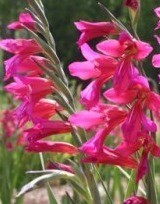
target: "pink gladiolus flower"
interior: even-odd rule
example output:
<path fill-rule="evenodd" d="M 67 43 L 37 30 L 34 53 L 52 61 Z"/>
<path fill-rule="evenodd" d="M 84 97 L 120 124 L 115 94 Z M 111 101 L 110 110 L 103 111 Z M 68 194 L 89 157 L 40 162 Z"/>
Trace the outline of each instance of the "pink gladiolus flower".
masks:
<path fill-rule="evenodd" d="M 96 163 L 101 164 L 99 163 L 110 165 L 116 165 L 125 167 L 130 168 L 136 168 L 137 166 L 137 162 L 132 157 L 128 156 L 123 156 L 115 151 L 104 146 L 103 146 L 101 150 L 102 151 L 97 154 L 93 155 L 90 155 L 84 158 L 82 161 L 86 163 Z"/>
<path fill-rule="evenodd" d="M 11 93 L 14 94 L 17 99 L 26 100 L 31 100 L 35 102 L 39 100 L 48 94 L 52 93 L 53 89 L 53 85 L 52 82 L 47 79 L 43 78 L 35 77 L 24 77 L 20 76 L 22 77 L 15 77 L 15 82 L 8 84 L 10 85 L 5 86 L 5 90 L 6 90 Z"/>
<path fill-rule="evenodd" d="M 22 138 L 24 128 L 18 128 L 17 130 L 17 122 L 16 118 L 15 118 L 13 113 L 13 109 L 9 109 L 1 112 L 0 125 L 0 127 L 2 131 L 3 141 L 7 149 L 10 151 L 14 150 L 14 147 L 18 145 L 19 139 L 21 136 Z"/>
<path fill-rule="evenodd" d="M 100 94 L 101 87 L 102 87 L 104 83 L 112 77 L 115 71 L 117 65 L 117 61 L 112 58 L 98 53 L 93 51 L 87 44 L 82 44 L 81 49 L 83 56 L 89 61 L 79 62 L 75 62 L 69 65 L 69 68 L 71 75 L 79 77 L 79 78 L 84 80 L 94 78 L 92 79 L 96 79 L 90 83 L 81 93 L 81 97 L 80 102 L 84 105 L 89 109 L 94 106 L 99 102 Z"/>
<path fill-rule="evenodd" d="M 118 65 L 114 74 L 113 81 L 114 85 L 113 83 L 114 88 L 117 92 L 118 93 L 122 93 L 122 94 L 126 91 L 132 80 L 133 79 L 137 77 L 138 76 L 138 72 L 136 68 L 133 65 L 130 60 L 131 59 L 126 58 L 125 60 L 121 61 Z"/>
<path fill-rule="evenodd" d="M 36 23 L 30 13 L 21 13 L 20 12 L 18 21 L 13 22 L 8 25 L 8 28 L 11 29 L 15 30 L 18 29 L 22 29 L 26 27 L 32 30 L 36 30 Z"/>
<path fill-rule="evenodd" d="M 100 80 L 99 80 L 95 80 L 93 81 L 82 91 L 81 92 L 80 97 L 81 95 L 80 102 L 84 105 L 85 105 L 86 108 L 89 109 L 95 106 L 99 103 L 100 97 L 100 92 L 102 85 L 105 82 Z"/>
<path fill-rule="evenodd" d="M 80 147 L 80 149 L 83 153 L 92 155 L 100 153 L 104 142 L 106 138 L 112 130 L 114 130 L 115 127 L 121 124 L 125 120 L 126 116 L 126 112 L 119 109 L 115 107 L 112 107 L 107 109 L 103 112 L 106 112 L 104 116 L 103 114 L 103 123 L 102 123 L 98 125 L 104 126 L 103 129 L 100 130 L 86 142 Z M 83 122 L 79 123 L 84 129 L 85 125 L 83 125 Z M 90 126 L 92 121 L 93 120 L 90 120 Z M 73 117 L 73 120 L 73 125 L 74 123 Z M 89 119 L 88 122 L 89 124 Z M 73 116 L 74 118 L 74 115 Z"/>
<path fill-rule="evenodd" d="M 69 123 L 68 122 L 60 121 L 52 121 L 39 119 L 38 121 L 37 119 L 37 124 L 32 128 L 26 130 L 25 133 L 24 137 L 24 141 L 33 142 L 52 135 L 64 133 L 67 133 L 71 131 L 71 127 Z"/>
<path fill-rule="evenodd" d="M 102 36 L 109 35 L 117 34 L 118 32 L 118 31 L 113 23 L 109 22 L 98 22 L 94 23 L 85 21 L 81 21 L 79 22 L 75 22 L 75 25 L 78 30 L 82 32 L 82 33 L 77 43 L 80 47 L 83 43 L 87 42 L 92 39 L 98 37 Z"/>
<path fill-rule="evenodd" d="M 160 7 L 156 7 L 158 8 L 154 9 L 154 11 L 158 18 L 160 18 Z"/>
<path fill-rule="evenodd" d="M 158 35 L 154 35 L 154 36 L 156 39 L 159 45 L 160 45 L 160 37 Z"/>
<path fill-rule="evenodd" d="M 103 123 L 105 118 L 104 114 L 99 112 L 93 111 L 92 110 L 88 111 L 84 110 L 85 111 L 81 111 L 74 114 L 70 116 L 69 120 L 71 123 L 73 125 L 81 127 L 85 129 L 89 129 L 94 126 L 97 125 L 99 125 Z M 84 119 L 85 117 L 85 121 Z"/>
<path fill-rule="evenodd" d="M 126 111 L 121 110 L 121 109 L 116 106 L 106 105 L 101 104 L 97 105 L 98 106 L 88 111 L 81 111 L 74 114 L 70 116 L 69 120 L 71 123 L 71 124 L 85 129 L 89 129 L 93 127 L 97 126 L 108 125 L 106 126 L 110 128 L 114 124 L 118 122 L 116 121 L 123 120 L 126 116 Z M 85 117 L 85 121 L 84 119 Z"/>
<path fill-rule="evenodd" d="M 72 173 L 73 175 L 75 173 L 73 169 L 70 165 L 68 165 L 61 163 L 53 162 L 49 162 L 48 166 L 47 164 L 47 169 L 56 169 L 61 170 Z"/>
<path fill-rule="evenodd" d="M 143 111 L 142 105 L 143 101 L 140 101 L 136 103 L 135 104 L 132 108 L 128 116 L 127 117 L 126 121 L 124 122 L 122 126 L 123 134 L 124 139 L 129 142 L 132 143 L 136 142 L 138 138 L 138 133 L 139 133 L 143 130 L 154 132 L 158 131 L 157 130 L 157 127 L 155 123 L 153 121 L 146 117 Z M 134 127 L 133 125 L 134 123 Z"/>
<path fill-rule="evenodd" d="M 4 133 L 6 138 L 8 138 L 12 137 L 12 136 L 15 132 L 16 125 L 16 121 L 13 114 L 13 110 L 5 110 L 1 113 L 2 115 L 2 119 L 1 117 L 0 122 L 2 126 L 1 128 L 6 132 Z"/>
<path fill-rule="evenodd" d="M 149 204 L 149 203 L 145 198 L 138 196 L 133 196 L 129 198 L 124 201 L 123 204 Z"/>
<path fill-rule="evenodd" d="M 39 118 L 48 119 L 54 115 L 58 112 L 62 111 L 64 109 L 54 100 L 46 99 L 42 99 L 40 100 L 35 104 L 31 113 L 29 114 L 34 118 Z"/>
<path fill-rule="evenodd" d="M 119 104 L 127 104 L 134 100 L 136 98 L 137 94 L 137 90 L 133 89 L 129 89 L 121 93 L 113 88 L 111 88 L 104 92 L 104 94 L 103 94 L 105 98 L 112 102 Z"/>
<path fill-rule="evenodd" d="M 98 53 L 93 51 L 87 44 L 83 44 L 81 47 L 81 49 L 83 56 L 89 61 L 77 62 L 73 62 L 73 63 L 69 65 L 69 69 L 70 73 L 72 76 L 76 76 L 83 80 L 86 80 L 94 78 L 106 77 L 107 78 L 113 74 L 116 68 L 117 62 L 116 60 L 112 58 Z"/>
<path fill-rule="evenodd" d="M 160 68 L 160 54 L 157 54 L 153 56 L 152 61 L 153 66 L 157 68 Z"/>
<path fill-rule="evenodd" d="M 5 74 L 5 80 L 11 77 L 17 76 L 18 75 L 33 76 L 37 76 L 42 75 L 43 71 L 41 69 L 33 60 L 33 59 L 37 61 L 37 62 L 43 66 L 47 63 L 47 59 L 46 59 L 42 57 L 30 55 L 31 56 L 25 55 L 23 55 L 19 54 L 12 57 L 4 62 L 5 66 L 6 73 Z"/>
<path fill-rule="evenodd" d="M 149 169 L 148 158 L 149 153 L 150 153 L 154 156 L 160 158 L 160 147 L 157 146 L 155 142 L 150 135 L 148 135 L 144 133 L 143 135 L 143 132 L 140 136 L 139 141 L 141 142 L 141 146 L 143 149 L 139 165 L 138 166 L 137 176 L 136 178 L 137 182 L 146 174 L 147 174 Z"/>
<path fill-rule="evenodd" d="M 154 11 L 156 15 L 159 19 L 157 26 L 155 29 L 155 30 L 160 29 L 160 7 L 156 7 L 158 8 L 154 9 Z"/>
<path fill-rule="evenodd" d="M 125 0 L 124 3 L 124 5 L 136 11 L 138 9 L 139 5 L 139 1 L 137 0 Z"/>
<path fill-rule="evenodd" d="M 119 62 L 115 71 L 114 76 L 114 88 L 115 88 L 117 92 L 122 93 L 126 90 L 128 85 L 129 85 L 131 80 L 137 76 L 138 76 L 138 72 L 136 68 L 133 65 L 131 61 L 133 59 L 137 60 L 141 60 L 147 57 L 152 50 L 152 48 L 149 44 L 135 39 L 127 33 L 123 31 L 120 35 L 118 40 L 112 39 L 107 40 L 97 44 L 97 49 L 103 53 L 103 54 L 111 56 L 119 59 Z"/>
<path fill-rule="evenodd" d="M 28 54 L 28 55 L 32 54 L 41 53 L 42 51 L 41 47 L 37 44 L 35 40 L 29 39 L 4 39 L 6 40 L 1 40 L 0 43 L 0 48 L 8 52 L 15 54 Z"/>
<path fill-rule="evenodd" d="M 74 155 L 78 154 L 78 151 L 76 147 L 68 143 L 60 142 L 45 141 L 39 140 L 41 141 L 37 141 L 29 143 L 26 145 L 25 150 L 31 152 L 49 152 L 60 153 L 64 153 Z"/>
<path fill-rule="evenodd" d="M 98 44 L 97 45 L 97 49 L 100 51 L 104 54 L 114 57 L 119 57 L 117 58 L 124 57 L 122 58 L 131 57 L 136 60 L 141 60 L 147 57 L 153 49 L 148 43 L 141 41 L 137 40 L 131 36 L 127 33 L 126 32 L 122 32 L 120 35 L 118 40 L 111 39 L 107 40 L 104 41 Z"/>
<path fill-rule="evenodd" d="M 62 108 L 58 103 L 53 100 L 45 99 L 41 99 L 36 103 L 32 103 L 29 101 L 25 101 L 20 104 L 14 111 L 14 114 L 18 122 L 19 126 L 23 125 L 28 121 L 32 121 L 33 123 L 37 123 L 37 119 L 48 119 L 57 113 L 57 111 L 61 111 L 62 109 Z"/>
<path fill-rule="evenodd" d="M 95 78 L 99 76 L 100 76 L 101 72 L 96 68 L 93 62 L 87 61 L 83 61 L 85 62 L 75 62 L 69 65 L 69 69 L 70 73 L 72 76 L 76 76 L 83 80 L 87 80 L 91 78 Z"/>

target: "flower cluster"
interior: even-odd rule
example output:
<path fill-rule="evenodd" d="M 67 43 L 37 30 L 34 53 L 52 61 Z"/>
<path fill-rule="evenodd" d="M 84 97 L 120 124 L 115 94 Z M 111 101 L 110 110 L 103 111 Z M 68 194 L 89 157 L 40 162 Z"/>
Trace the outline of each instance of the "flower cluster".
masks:
<path fill-rule="evenodd" d="M 2 136 L 1 139 L 3 144 L 4 144 L 8 151 L 12 151 L 18 145 L 20 145 L 20 139 L 23 135 L 23 129 L 22 127 L 17 129 L 17 123 L 16 119 L 13 114 L 13 110 L 11 109 L 6 109 L 1 112 L 0 124 L 0 128 L 2 132 Z"/>
<path fill-rule="evenodd" d="M 118 26 L 111 22 L 100 22 L 94 23 L 83 21 L 75 23 L 76 28 L 82 33 L 77 43 L 86 61 L 74 62 L 69 65 L 69 69 L 72 76 L 76 76 L 82 80 L 91 80 L 88 86 L 80 93 L 80 101 L 86 109 L 72 114 L 69 120 L 73 126 L 77 126 L 89 131 L 93 136 L 78 149 L 85 154 L 83 162 L 101 163 L 121 166 L 137 169 L 137 182 L 148 172 L 148 155 L 151 154 L 156 157 L 160 157 L 160 149 L 156 144 L 153 137 L 157 130 L 157 126 L 153 118 L 154 112 L 158 113 L 160 110 L 160 96 L 151 89 L 148 80 L 144 75 L 141 66 L 142 62 L 146 59 L 153 49 L 150 44 L 135 38 L 126 30 L 122 30 Z M 106 139 L 112 134 L 117 134 L 118 142 L 112 147 L 106 146 Z M 95 51 L 89 46 L 88 42 L 95 38 L 100 36 L 105 38 L 101 42 L 95 45 Z M 138 151 L 140 155 L 139 162 L 136 158 L 135 155 Z M 100 96 L 103 91 L 103 97 Z"/>
<path fill-rule="evenodd" d="M 133 196 L 128 199 L 124 201 L 124 204 L 149 204 L 147 200 L 142 197 L 138 196 Z"/>
<path fill-rule="evenodd" d="M 61 142 L 56 142 L 45 140 L 44 139 L 49 136 L 61 133 L 68 133 L 72 130 L 69 123 L 61 120 L 52 120 L 53 116 L 55 116 L 57 112 L 60 112 L 64 109 L 54 100 L 47 98 L 47 96 L 52 94 L 55 90 L 55 86 L 53 82 L 49 79 L 45 77 L 45 73 L 40 67 L 40 66 L 44 67 L 49 65 L 49 60 L 44 57 L 42 57 L 43 51 L 42 47 L 33 39 L 4 39 L 0 41 L 0 48 L 14 55 L 4 62 L 5 68 L 5 80 L 13 81 L 5 86 L 5 90 L 12 94 L 14 98 L 20 102 L 19 106 L 13 110 L 12 116 L 14 116 L 14 121 L 16 121 L 18 127 L 24 127 L 25 124 L 28 123 L 30 128 L 25 130 L 20 140 L 24 144 L 27 151 L 38 152 L 55 152 L 73 154 L 73 155 L 77 153 L 77 148 L 69 143 Z M 36 23 L 30 13 L 20 13 L 19 20 L 8 25 L 8 29 L 22 29 L 27 28 L 32 30 L 37 31 Z M 41 56 L 37 55 L 40 54 Z"/>
<path fill-rule="evenodd" d="M 160 68 L 160 54 L 155 54 L 152 59 L 152 63 L 155 68 Z M 160 7 L 159 7 L 154 10 L 156 15 L 157 16 L 159 20 L 157 25 L 155 29 L 155 30 L 159 30 L 160 28 Z M 155 39 L 156 38 L 159 45 L 160 45 L 160 37 L 157 35 L 155 35 Z M 160 79 L 160 74 L 159 77 Z"/>

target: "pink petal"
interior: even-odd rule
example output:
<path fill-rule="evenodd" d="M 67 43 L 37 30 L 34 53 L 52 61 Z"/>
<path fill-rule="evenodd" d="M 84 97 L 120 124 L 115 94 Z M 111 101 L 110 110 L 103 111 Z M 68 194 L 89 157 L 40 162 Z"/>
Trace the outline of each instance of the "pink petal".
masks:
<path fill-rule="evenodd" d="M 37 119 L 37 124 L 32 128 L 26 130 L 24 138 L 26 142 L 34 142 L 38 140 L 42 139 L 49 136 L 63 133 L 67 133 L 71 131 L 71 128 L 69 123 L 68 122 L 60 121 L 51 121 L 43 119 L 39 119 L 38 121 Z"/>
<path fill-rule="evenodd" d="M 158 18 L 160 18 L 160 7 L 156 7 L 158 8 L 154 9 L 154 11 Z"/>
<path fill-rule="evenodd" d="M 45 65 L 47 61 L 48 60 L 42 57 L 30 55 L 31 56 L 19 54 L 17 55 L 15 55 L 9 59 L 4 62 L 5 66 L 6 73 L 5 74 L 5 80 L 6 80 L 11 77 L 17 76 L 18 75 L 33 76 L 37 76 L 42 75 L 43 71 L 41 69 L 33 60 L 33 59 L 37 61 L 39 64 L 44 65 Z"/>
<path fill-rule="evenodd" d="M 85 129 L 87 129 L 92 128 L 92 127 L 100 124 L 103 123 L 104 119 L 104 115 L 103 114 L 92 111 L 87 111 L 83 110 L 85 111 L 81 111 L 70 116 L 69 121 L 70 121 L 72 125 L 84 128 Z"/>
<path fill-rule="evenodd" d="M 157 146 L 154 142 L 153 147 L 151 150 L 152 155 L 159 158 L 160 156 L 160 147 L 158 146 Z"/>
<path fill-rule="evenodd" d="M 101 152 L 103 147 L 103 143 L 106 138 L 110 132 L 111 130 L 111 128 L 109 127 L 105 128 L 101 130 L 100 130 L 86 142 L 79 148 L 81 152 L 82 151 L 84 154 L 88 154 L 92 155 L 97 154 Z"/>
<path fill-rule="evenodd" d="M 124 50 L 118 40 L 110 39 L 112 40 L 107 40 L 100 43 L 96 46 L 98 50 L 102 52 L 104 54 L 114 57 L 119 57 L 123 54 Z"/>
<path fill-rule="evenodd" d="M 99 37 L 105 35 L 114 34 L 118 32 L 113 23 L 109 22 L 98 22 L 94 23 L 85 21 L 81 21 L 79 22 L 75 22 L 75 27 L 76 25 L 77 29 L 81 31 L 82 33 L 77 43 L 78 43 L 79 47 L 80 46 L 84 43 L 94 38 Z"/>
<path fill-rule="evenodd" d="M 44 141 L 35 141 L 37 142 L 29 143 L 27 144 L 25 148 L 26 151 L 33 152 L 50 152 L 61 153 L 65 153 L 73 155 L 77 154 L 78 152 L 76 147 L 68 143 L 60 142 Z"/>
<path fill-rule="evenodd" d="M 84 43 L 84 44 L 80 46 L 81 50 L 82 53 L 85 58 L 86 59 L 90 61 L 92 61 L 96 58 L 100 57 L 102 55 L 97 52 L 93 51 L 87 43 Z"/>
<path fill-rule="evenodd" d="M 139 196 L 133 196 L 131 197 L 126 199 L 123 204 L 149 204 L 149 201 L 148 203 L 147 199 L 144 198 Z"/>
<path fill-rule="evenodd" d="M 0 48 L 8 52 L 15 54 L 32 54 L 41 53 L 42 51 L 42 50 L 38 44 L 34 40 L 30 39 L 4 39 L 6 40 L 1 40 L 0 43 Z"/>
<path fill-rule="evenodd" d="M 106 79 L 110 77 L 112 77 L 115 72 L 117 66 L 117 62 L 114 58 L 106 56 L 100 56 L 100 57 L 95 59 L 94 62 L 94 63 L 97 69 L 101 71 L 101 76 L 105 76 Z"/>
<path fill-rule="evenodd" d="M 83 80 L 87 80 L 89 79 L 98 77 L 101 73 L 97 68 L 96 70 L 94 63 L 92 62 L 86 61 L 84 62 L 73 62 L 73 63 L 69 65 L 69 70 L 71 75 L 74 76 L 75 76 Z"/>
<path fill-rule="evenodd" d="M 72 173 L 73 175 L 75 173 L 73 168 L 72 167 L 72 166 L 61 163 L 55 162 L 51 162 L 50 160 L 49 164 L 48 164 L 46 169 L 56 169 L 61 170 Z"/>
<path fill-rule="evenodd" d="M 131 64 L 130 60 L 126 59 L 127 60 L 124 60 L 120 62 L 119 63 L 116 69 L 113 80 L 114 80 L 114 87 L 117 91 L 118 93 L 122 93 L 127 89 L 130 84 L 132 79 L 136 77 L 138 74 L 135 67 Z"/>
<path fill-rule="evenodd" d="M 134 10 L 135 11 L 138 9 L 139 5 L 139 1 L 137 0 L 125 0 L 124 3 L 124 5 Z M 137 202 L 137 204 L 138 204 L 138 203 Z"/>
<path fill-rule="evenodd" d="M 104 97 L 108 100 L 115 103 L 122 104 L 127 104 L 131 102 L 136 97 L 137 93 L 137 91 L 135 90 L 131 90 L 129 89 L 124 92 L 120 93 L 116 93 L 118 92 L 114 89 L 112 88 L 104 92 Z"/>
<path fill-rule="evenodd" d="M 123 123 L 122 127 L 123 135 L 124 139 L 128 142 L 135 143 L 137 141 L 138 137 L 138 132 L 142 131 L 141 130 L 141 118 L 142 110 L 139 104 L 134 105 L 130 111 L 129 116 L 128 114 L 126 121 Z"/>
<path fill-rule="evenodd" d="M 152 61 L 153 66 L 157 68 L 160 68 L 160 54 L 157 54 L 153 56 Z"/>
<path fill-rule="evenodd" d="M 98 103 L 100 99 L 100 93 L 101 87 L 104 81 L 102 80 L 103 81 L 99 80 L 95 80 L 93 81 L 82 91 L 81 92 L 81 97 L 80 102 L 84 105 L 85 105 L 86 108 L 89 109 L 97 104 L 98 104 Z"/>
<path fill-rule="evenodd" d="M 9 29 L 23 29 L 25 26 L 32 30 L 36 30 L 36 25 L 34 24 L 36 24 L 34 20 L 30 14 L 31 13 L 26 13 L 26 12 L 24 13 L 20 13 L 19 17 L 19 21 L 12 22 L 12 23 L 7 26 Z"/>
<path fill-rule="evenodd" d="M 136 60 L 140 60 L 144 59 L 151 53 L 153 49 L 149 43 L 144 42 L 136 40 L 135 43 L 137 47 L 137 52 L 134 57 Z"/>
<path fill-rule="evenodd" d="M 18 21 L 16 21 L 11 23 L 6 27 L 9 29 L 14 29 L 12 30 L 17 29 L 21 29 L 22 27 L 21 23 Z"/>
<path fill-rule="evenodd" d="M 154 35 L 154 36 L 156 39 L 159 45 L 160 45 L 160 37 L 158 35 Z"/>
<path fill-rule="evenodd" d="M 136 179 L 137 183 L 140 179 L 142 179 L 144 175 L 148 173 L 149 168 L 148 161 L 148 153 L 144 151 L 143 151 L 140 162 L 138 166 L 138 170 Z"/>
<path fill-rule="evenodd" d="M 142 116 L 142 124 L 145 130 L 153 132 L 156 132 L 157 131 L 157 127 L 155 123 L 151 120 L 144 115 L 146 114 L 142 114 L 141 118 Z"/>
<path fill-rule="evenodd" d="M 137 166 L 137 162 L 131 157 L 127 157 L 117 154 L 115 151 L 104 146 L 103 147 L 103 148 L 100 153 L 94 155 L 90 155 L 86 157 L 81 161 L 89 163 L 95 163 L 100 164 L 115 165 L 121 166 L 129 168 L 136 168 Z"/>
<path fill-rule="evenodd" d="M 158 113 L 160 110 L 160 95 L 154 92 L 150 92 L 150 96 L 149 94 L 148 99 L 146 102 L 146 106 L 151 110 Z"/>

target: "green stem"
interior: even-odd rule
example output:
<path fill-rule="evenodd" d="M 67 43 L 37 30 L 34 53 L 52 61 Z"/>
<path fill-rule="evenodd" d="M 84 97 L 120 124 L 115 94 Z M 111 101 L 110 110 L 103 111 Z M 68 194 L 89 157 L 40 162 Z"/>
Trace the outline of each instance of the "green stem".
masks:
<path fill-rule="evenodd" d="M 147 176 L 146 177 L 146 182 L 147 198 L 149 202 L 150 203 L 154 204 L 158 204 L 156 190 L 156 188 L 154 176 L 154 161 L 152 156 L 150 156 L 149 163 L 149 171 Z"/>
<path fill-rule="evenodd" d="M 54 77 L 52 77 L 53 81 L 58 85 L 59 89 L 59 91 L 55 90 L 56 96 L 53 97 L 64 107 L 65 107 L 68 113 L 73 114 L 75 111 L 75 106 L 73 98 L 73 96 L 69 90 L 66 76 L 63 71 L 61 63 L 56 53 L 54 39 L 50 33 L 48 21 L 47 20 L 44 11 L 43 6 L 40 0 L 38 1 L 32 0 L 34 1 L 30 1 L 30 6 L 32 11 L 36 14 L 42 23 L 42 28 L 44 28 L 45 32 L 46 33 L 42 33 L 47 42 L 47 43 L 41 39 L 40 40 L 39 36 L 32 31 L 28 29 L 28 30 L 33 36 L 41 46 L 43 49 L 45 54 L 53 64 L 58 75 L 58 78 Z M 90 204 L 101 204 L 100 197 L 97 184 L 96 183 L 93 174 L 91 170 L 93 170 L 91 166 L 92 165 L 85 165 L 80 163 L 80 165 L 81 165 L 87 182 L 87 186 L 92 196 L 92 203 Z M 86 140 L 85 132 L 81 130 L 77 131 L 75 128 L 73 132 L 72 130 L 74 142 L 78 147 L 82 145 L 82 141 L 85 142 Z M 40 153 L 40 158 L 42 166 L 43 170 L 44 168 L 44 162 L 42 153 Z M 76 138 L 75 136 L 74 138 L 76 132 L 78 133 Z M 61 80 L 58 79 L 60 78 Z"/>
<path fill-rule="evenodd" d="M 50 185 L 49 182 L 46 184 L 46 188 L 48 195 L 48 199 L 49 197 L 50 204 L 58 204 L 55 198 L 54 194 Z M 43 170 L 45 170 L 45 166 L 43 154 L 44 153 L 40 152 L 39 155 L 41 163 L 42 169 Z"/>
<path fill-rule="evenodd" d="M 82 164 L 82 168 L 84 172 L 88 186 L 89 189 L 92 197 L 92 203 L 90 204 L 101 204 L 101 200 L 100 195 L 99 193 L 97 184 L 95 180 L 92 172 L 93 168 L 89 164 L 85 165 Z"/>

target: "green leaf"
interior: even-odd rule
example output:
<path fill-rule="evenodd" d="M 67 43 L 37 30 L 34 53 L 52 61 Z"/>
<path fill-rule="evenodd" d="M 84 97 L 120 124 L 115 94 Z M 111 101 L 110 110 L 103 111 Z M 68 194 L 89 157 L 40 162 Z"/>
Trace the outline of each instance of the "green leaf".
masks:
<path fill-rule="evenodd" d="M 65 171 L 55 170 L 54 169 L 54 173 L 45 174 L 38 177 L 33 180 L 27 184 L 23 186 L 19 193 L 18 193 L 17 197 L 18 197 L 29 191 L 30 191 L 35 188 L 51 180 L 52 179 L 71 179 L 75 178 L 75 175 L 71 173 Z"/>
<path fill-rule="evenodd" d="M 136 175 L 136 171 L 134 170 L 132 170 L 131 173 L 127 188 L 125 195 L 125 199 L 126 198 L 130 197 L 133 193 L 134 191 L 135 195 L 137 190 L 136 180 L 135 182 Z"/>
<path fill-rule="evenodd" d="M 58 202 L 57 202 L 52 190 L 49 184 L 46 185 L 46 186 L 48 194 L 48 196 L 50 204 L 58 204 Z"/>

